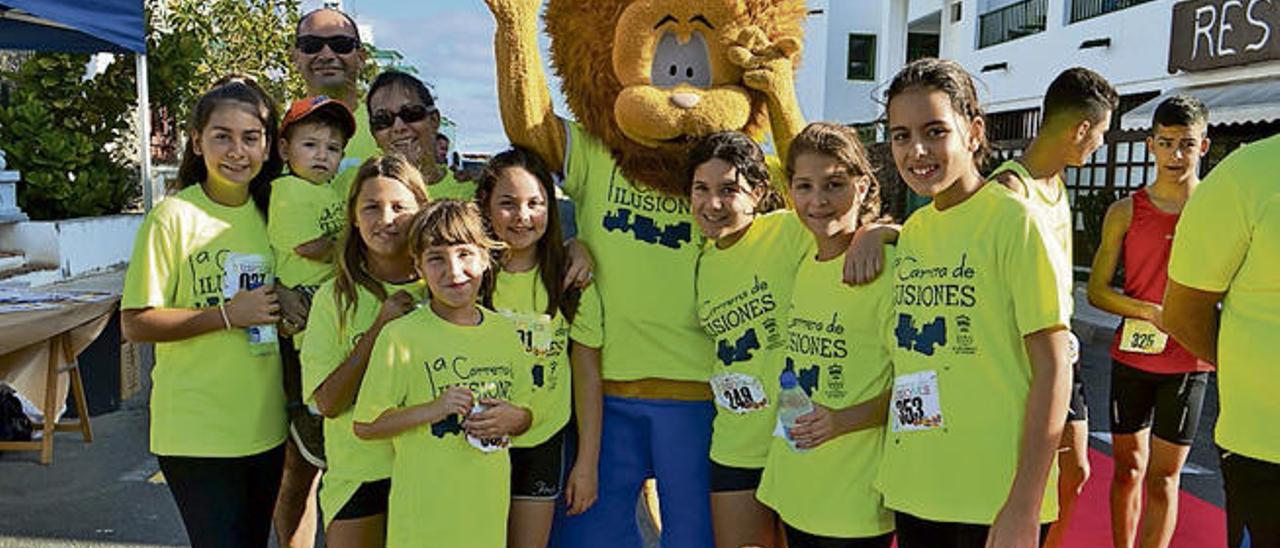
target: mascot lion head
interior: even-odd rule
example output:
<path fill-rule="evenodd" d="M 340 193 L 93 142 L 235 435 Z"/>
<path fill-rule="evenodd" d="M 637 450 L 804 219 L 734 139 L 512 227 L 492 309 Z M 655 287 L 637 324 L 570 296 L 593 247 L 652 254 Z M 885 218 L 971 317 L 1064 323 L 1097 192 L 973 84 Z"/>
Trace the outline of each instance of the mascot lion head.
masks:
<path fill-rule="evenodd" d="M 670 194 L 684 193 L 684 162 L 697 137 L 724 130 L 738 130 L 760 137 L 768 124 L 765 96 L 743 84 L 743 69 L 730 60 L 729 50 L 744 28 L 759 28 L 770 40 L 801 39 L 806 8 L 803 0 L 549 0 L 545 14 L 546 29 L 551 38 L 551 62 L 562 83 L 562 91 L 573 114 L 585 130 L 601 139 L 612 151 L 622 173 L 631 180 Z"/>

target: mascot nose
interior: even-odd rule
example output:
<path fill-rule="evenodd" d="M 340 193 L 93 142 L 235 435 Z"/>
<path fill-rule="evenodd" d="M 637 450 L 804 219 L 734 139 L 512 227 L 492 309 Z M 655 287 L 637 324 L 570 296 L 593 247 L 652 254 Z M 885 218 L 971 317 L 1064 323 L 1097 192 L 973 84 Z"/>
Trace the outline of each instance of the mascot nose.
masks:
<path fill-rule="evenodd" d="M 695 93 L 675 93 L 670 96 L 670 101 L 676 106 L 682 109 L 692 109 L 700 102 L 701 96 Z"/>

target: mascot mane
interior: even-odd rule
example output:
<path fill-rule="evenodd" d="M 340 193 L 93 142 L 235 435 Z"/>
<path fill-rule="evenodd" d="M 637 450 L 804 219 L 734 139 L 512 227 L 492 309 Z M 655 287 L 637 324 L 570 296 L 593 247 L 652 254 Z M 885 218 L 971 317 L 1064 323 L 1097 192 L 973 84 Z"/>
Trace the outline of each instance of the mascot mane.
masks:
<path fill-rule="evenodd" d="M 588 133 L 597 137 L 610 149 L 622 173 L 630 180 L 668 194 L 688 195 L 685 160 L 700 135 L 688 135 L 683 139 L 665 143 L 656 149 L 644 146 L 623 135 L 614 117 L 614 103 L 623 88 L 614 72 L 612 59 L 615 30 L 623 11 L 636 0 L 549 0 L 544 14 L 547 34 L 551 37 L 550 52 L 552 66 L 562 83 L 561 89 L 572 114 Z M 737 0 L 743 8 L 737 27 L 757 26 L 773 41 L 787 36 L 802 39 L 804 18 L 807 12 L 804 0 Z M 745 127 L 724 129 L 740 130 L 759 139 L 769 125 L 764 94 L 751 90 L 751 116 Z"/>

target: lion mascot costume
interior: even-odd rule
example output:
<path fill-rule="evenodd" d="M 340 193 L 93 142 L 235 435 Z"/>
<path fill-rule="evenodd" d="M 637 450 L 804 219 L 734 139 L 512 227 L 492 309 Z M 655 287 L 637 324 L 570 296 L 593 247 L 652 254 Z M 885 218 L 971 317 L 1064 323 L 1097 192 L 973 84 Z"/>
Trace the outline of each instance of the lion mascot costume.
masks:
<path fill-rule="evenodd" d="M 575 122 L 555 115 L 538 47 L 538 18 L 543 0 L 485 0 L 497 22 L 495 41 L 500 111 L 511 142 L 532 150 L 563 176 L 563 189 L 575 204 L 579 238 L 596 258 L 595 282 L 605 312 L 601 371 L 604 387 L 603 426 L 599 454 L 578 456 L 599 461 L 598 501 L 578 517 L 557 516 L 552 545 L 568 547 L 639 547 L 643 543 L 636 522 L 636 503 L 644 480 L 655 477 L 661 499 L 661 545 L 667 548 L 714 547 L 710 516 L 708 455 L 714 410 L 707 382 L 715 359 L 713 346 L 697 321 L 694 290 L 695 267 L 702 239 L 691 218 L 685 159 L 698 138 L 718 131 L 739 130 L 759 138 L 769 130 L 779 157 L 804 124 L 794 91 L 794 70 L 800 49 L 806 8 L 803 0 L 548 0 L 544 15 L 552 62 Z"/>

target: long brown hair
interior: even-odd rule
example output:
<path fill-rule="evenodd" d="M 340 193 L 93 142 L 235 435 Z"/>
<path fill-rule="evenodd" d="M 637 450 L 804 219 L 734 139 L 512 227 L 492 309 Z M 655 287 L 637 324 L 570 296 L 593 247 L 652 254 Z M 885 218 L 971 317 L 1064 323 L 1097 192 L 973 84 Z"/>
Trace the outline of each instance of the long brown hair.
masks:
<path fill-rule="evenodd" d="M 814 122 L 806 126 L 792 142 L 787 156 L 785 168 L 788 180 L 794 178 L 795 159 L 803 154 L 818 154 L 832 158 L 852 177 L 866 179 L 867 189 L 860 202 L 857 216 L 859 225 L 877 221 L 880 215 L 881 201 L 878 182 L 875 176 L 874 171 L 856 130 L 848 126 L 826 122 Z"/>
<path fill-rule="evenodd" d="M 896 74 L 885 92 L 885 115 L 886 121 L 888 116 L 888 106 L 894 98 L 911 88 L 920 88 L 939 91 L 947 95 L 953 108 L 966 122 L 985 117 L 972 76 L 959 64 L 954 61 L 934 58 L 922 58 L 908 64 Z M 973 155 L 973 160 L 978 172 L 982 172 L 988 161 L 991 150 L 985 131 L 973 136 L 978 139 L 979 144 Z"/>
<path fill-rule="evenodd" d="M 409 235 L 410 250 L 415 266 L 420 265 L 427 248 L 434 246 L 474 245 L 489 254 L 490 266 L 483 275 L 478 300 L 487 307 L 492 307 L 492 296 L 499 253 L 506 248 L 506 244 L 491 236 L 479 207 L 475 202 L 450 199 L 435 200 L 415 215 Z"/>
<path fill-rule="evenodd" d="M 348 222 L 339 239 L 340 256 L 336 266 L 334 297 L 340 324 L 344 323 L 347 316 L 354 313 L 354 308 L 358 298 L 358 288 L 362 287 L 376 296 L 379 302 L 388 298 L 382 284 L 369 273 L 365 264 L 367 248 L 356 224 L 358 199 L 365 183 L 379 177 L 391 179 L 401 183 L 415 196 L 419 207 L 425 207 L 429 201 L 428 189 L 420 172 L 400 154 L 393 153 L 385 156 L 372 156 L 360 166 L 346 198 L 345 210 Z"/>
<path fill-rule="evenodd" d="M 208 170 L 202 157 L 194 152 L 194 135 L 203 131 L 214 111 L 223 105 L 234 104 L 255 115 L 264 128 L 264 137 L 268 147 L 260 171 L 249 183 L 250 194 L 260 213 L 265 217 L 268 210 L 271 181 L 280 175 L 283 164 L 278 148 L 277 130 L 278 108 L 275 102 L 253 78 L 239 74 L 231 74 L 220 79 L 201 97 L 192 111 L 188 126 L 192 134 L 188 137 L 182 156 L 177 179 L 170 184 L 170 191 L 204 183 L 208 177 Z"/>
<path fill-rule="evenodd" d="M 521 147 L 514 147 L 493 157 L 486 165 L 477 182 L 476 202 L 487 218 L 498 179 L 503 172 L 510 169 L 521 169 L 529 173 L 538 180 L 547 201 L 547 220 L 546 231 L 536 244 L 537 265 L 540 278 L 548 297 L 545 313 L 554 317 L 559 310 L 570 323 L 576 314 L 581 294 L 579 290 L 563 290 L 563 279 L 567 266 L 567 258 L 564 248 L 559 210 L 557 206 L 554 182 L 551 172 L 537 154 Z"/>

